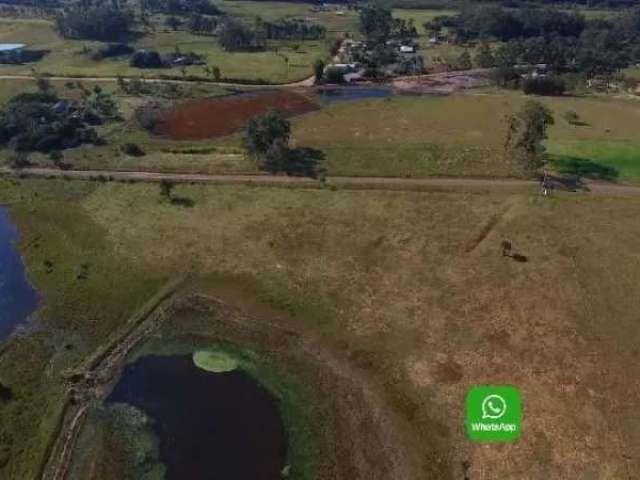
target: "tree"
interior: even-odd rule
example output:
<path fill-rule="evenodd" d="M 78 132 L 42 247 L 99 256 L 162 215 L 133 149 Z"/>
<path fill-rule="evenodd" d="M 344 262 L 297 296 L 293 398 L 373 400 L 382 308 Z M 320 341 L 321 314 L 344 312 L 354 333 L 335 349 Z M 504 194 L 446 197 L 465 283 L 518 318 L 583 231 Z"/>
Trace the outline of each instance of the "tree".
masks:
<path fill-rule="evenodd" d="M 473 68 L 471 57 L 467 49 L 458 57 L 457 64 L 457 68 L 460 70 L 469 70 Z"/>
<path fill-rule="evenodd" d="M 287 146 L 290 138 L 291 132 L 290 122 L 277 112 L 270 112 L 254 117 L 249 123 L 245 135 L 245 145 L 250 154 L 257 158 L 265 155 L 276 145 Z"/>
<path fill-rule="evenodd" d="M 476 56 L 476 61 L 477 65 L 481 68 L 493 68 L 495 65 L 495 58 L 492 51 L 490 46 L 487 42 L 483 42 L 480 46 L 478 52 Z"/>
<path fill-rule="evenodd" d="M 308 176 L 314 178 L 323 177 L 325 172 L 323 166 L 324 154 L 319 150 L 308 148 L 289 148 L 290 130 L 290 124 L 280 113 L 270 112 L 253 118 L 248 125 L 245 135 L 245 144 L 249 152 L 258 162 L 260 168 L 274 174 L 281 173 L 294 176 Z"/>
<path fill-rule="evenodd" d="M 529 77 L 525 79 L 522 85 L 524 93 L 528 95 L 533 94 L 547 96 L 562 96 L 566 89 L 566 85 L 563 79 L 555 76 L 540 76 L 538 77 Z"/>
<path fill-rule="evenodd" d="M 316 84 L 320 84 L 322 81 L 326 64 L 323 60 L 319 59 L 317 59 L 314 63 L 314 67 L 313 65 L 314 70 L 315 82 Z"/>
<path fill-rule="evenodd" d="M 174 16 L 171 16 L 166 19 L 165 24 L 168 27 L 172 30 L 178 30 L 182 25 L 182 20 Z"/>
<path fill-rule="evenodd" d="M 46 94 L 52 92 L 53 88 L 51 83 L 49 79 L 40 75 L 36 75 L 36 81 L 37 87 L 39 92 Z"/>
<path fill-rule="evenodd" d="M 511 116 L 508 120 L 508 132 L 505 147 L 508 152 L 513 153 L 518 161 L 528 173 L 534 172 L 544 164 L 545 154 L 545 149 L 542 142 L 547 138 L 547 133 L 548 127 L 554 124 L 554 118 L 552 112 L 545 106 L 538 101 L 529 100 L 517 114 Z"/>
<path fill-rule="evenodd" d="M 371 41 L 377 43 L 383 43 L 391 36 L 393 27 L 393 20 L 391 10 L 385 7 L 373 4 L 369 4 L 361 8 L 359 16 L 360 24 L 360 31 Z"/>
<path fill-rule="evenodd" d="M 218 66 L 213 66 L 211 70 L 215 81 L 218 82 L 220 81 L 222 77 L 221 70 Z"/>
<path fill-rule="evenodd" d="M 166 65 L 159 53 L 157 51 L 147 50 L 139 50 L 134 53 L 130 59 L 130 65 L 137 68 L 162 68 L 166 66 Z"/>
<path fill-rule="evenodd" d="M 171 200 L 172 194 L 173 189 L 175 185 L 172 181 L 164 179 L 160 182 L 160 196 L 168 200 Z"/>

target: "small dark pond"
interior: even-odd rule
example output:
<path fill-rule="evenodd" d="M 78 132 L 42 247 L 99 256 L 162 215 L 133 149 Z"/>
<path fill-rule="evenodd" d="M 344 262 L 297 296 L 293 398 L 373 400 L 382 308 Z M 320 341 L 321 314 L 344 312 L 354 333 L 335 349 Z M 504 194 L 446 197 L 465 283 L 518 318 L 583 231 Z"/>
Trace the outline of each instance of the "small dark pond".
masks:
<path fill-rule="evenodd" d="M 394 92 L 392 89 L 383 87 L 331 87 L 320 89 L 318 92 L 319 97 L 323 103 L 330 103 L 342 101 L 347 101 L 360 100 L 370 98 L 386 98 L 392 96 Z"/>
<path fill-rule="evenodd" d="M 211 373 L 195 366 L 191 355 L 159 356 L 150 355 L 143 357 L 125 368 L 122 377 L 106 401 L 130 404 L 142 410 L 155 421 L 154 428 L 160 444 L 160 457 L 167 470 L 166 480 L 280 480 L 286 458 L 286 436 L 277 403 L 270 393 L 252 378 L 239 370 L 223 373 Z"/>
<path fill-rule="evenodd" d="M 18 232 L 16 228 L 11 222 L 6 208 L 0 207 L 0 342 L 5 340 L 14 330 L 16 326 L 25 321 L 37 308 L 38 296 L 36 291 L 26 278 L 24 265 L 15 243 L 18 238 Z"/>

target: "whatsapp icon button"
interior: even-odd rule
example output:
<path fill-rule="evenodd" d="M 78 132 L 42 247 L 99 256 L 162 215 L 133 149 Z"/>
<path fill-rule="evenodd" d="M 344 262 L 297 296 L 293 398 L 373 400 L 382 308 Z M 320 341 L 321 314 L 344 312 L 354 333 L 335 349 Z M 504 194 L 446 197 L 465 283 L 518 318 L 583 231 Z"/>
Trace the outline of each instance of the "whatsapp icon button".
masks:
<path fill-rule="evenodd" d="M 476 386 L 469 390 L 466 399 L 466 427 L 469 438 L 473 441 L 480 442 L 510 442 L 519 438 L 521 433 L 522 413 L 522 407 L 520 391 L 516 387 L 510 386 L 488 386 Z"/>

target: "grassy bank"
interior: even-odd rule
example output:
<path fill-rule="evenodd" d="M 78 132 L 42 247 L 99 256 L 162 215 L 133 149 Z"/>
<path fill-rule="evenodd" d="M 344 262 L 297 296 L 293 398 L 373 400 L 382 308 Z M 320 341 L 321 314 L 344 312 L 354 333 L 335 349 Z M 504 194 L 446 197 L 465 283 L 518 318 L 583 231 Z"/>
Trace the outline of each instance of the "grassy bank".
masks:
<path fill-rule="evenodd" d="M 0 203 L 10 203 L 11 215 L 20 228 L 20 248 L 25 258 L 30 278 L 42 295 L 41 307 L 34 320 L 38 326 L 30 335 L 16 337 L 0 358 L 0 381 L 10 386 L 14 399 L 1 406 L 2 423 L 0 441 L 2 447 L 9 445 L 7 463 L 1 473 L 10 479 L 32 478 L 36 475 L 59 412 L 64 388 L 59 377 L 61 371 L 74 365 L 97 346 L 110 332 L 148 299 L 163 279 L 132 270 L 118 261 L 110 248 L 103 229 L 90 220 L 78 209 L 67 208 L 72 202 L 79 202 L 92 192 L 94 186 L 68 183 L 48 184 L 43 188 L 0 180 Z M 87 278 L 78 278 L 84 268 L 88 273 Z"/>

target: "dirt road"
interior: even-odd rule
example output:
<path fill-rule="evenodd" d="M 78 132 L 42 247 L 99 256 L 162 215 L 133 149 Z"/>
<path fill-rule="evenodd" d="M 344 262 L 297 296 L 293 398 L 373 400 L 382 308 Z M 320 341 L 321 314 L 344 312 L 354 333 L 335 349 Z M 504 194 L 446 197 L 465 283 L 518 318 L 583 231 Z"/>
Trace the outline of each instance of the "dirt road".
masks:
<path fill-rule="evenodd" d="M 540 185 L 536 180 L 455 177 L 406 178 L 390 177 L 329 177 L 323 182 L 309 178 L 254 174 L 239 175 L 170 173 L 131 171 L 79 170 L 61 170 L 50 168 L 31 168 L 16 170 L 0 166 L 0 175 L 89 180 L 132 182 L 155 182 L 168 181 L 178 183 L 194 183 L 291 187 L 306 188 L 314 188 L 333 187 L 350 189 L 397 190 L 458 189 L 537 189 Z M 614 184 L 602 182 L 585 182 L 580 191 L 598 194 L 640 195 L 640 186 Z"/>
<path fill-rule="evenodd" d="M 289 88 L 310 87 L 315 84 L 315 76 L 311 76 L 305 79 L 299 81 L 283 84 L 251 84 L 228 82 L 219 82 L 204 80 L 192 80 L 186 79 L 182 80 L 176 79 L 168 79 L 157 77 L 148 78 L 132 77 L 122 76 L 121 79 L 126 80 L 133 80 L 135 79 L 151 83 L 190 84 L 198 83 L 216 85 L 222 87 L 249 88 Z M 49 80 L 56 81 L 75 81 L 98 82 L 118 82 L 118 77 L 107 76 L 103 77 L 94 77 L 74 76 L 50 76 L 44 77 Z M 0 75 L 0 80 L 35 80 L 34 75 L 28 74 Z"/>

